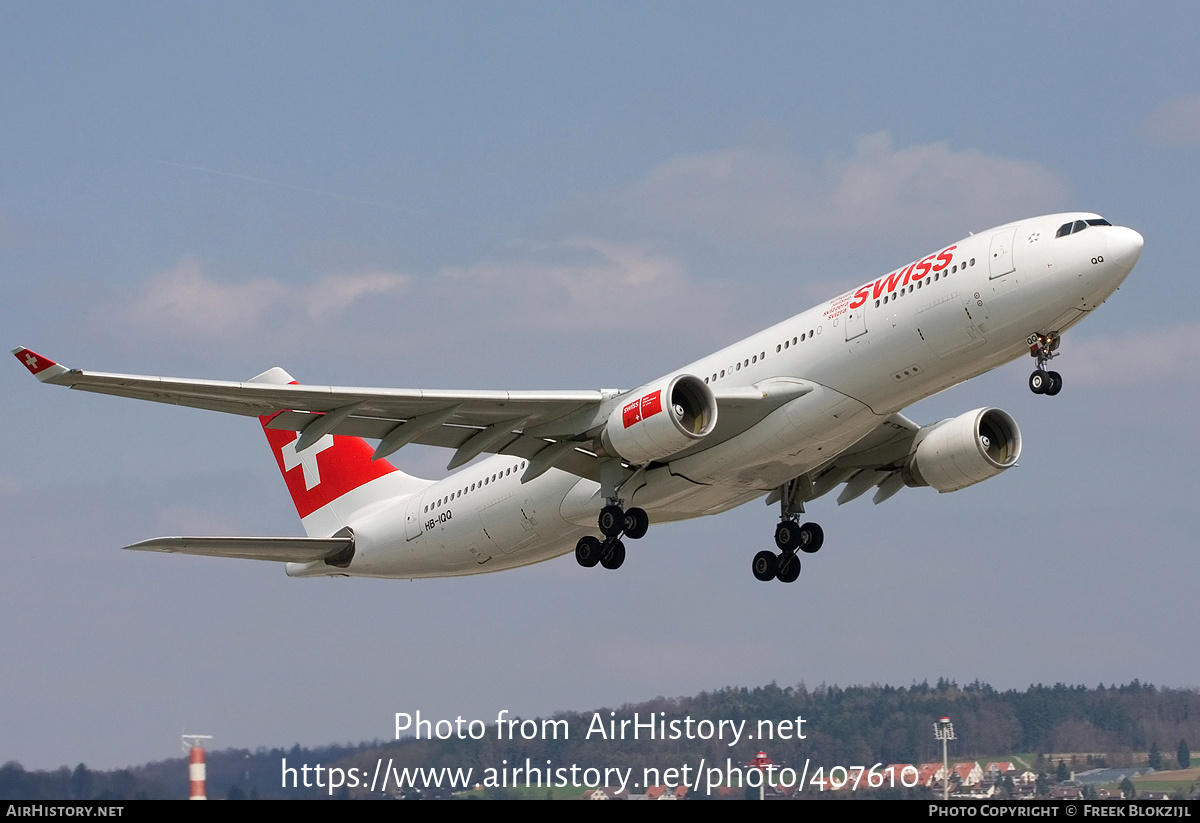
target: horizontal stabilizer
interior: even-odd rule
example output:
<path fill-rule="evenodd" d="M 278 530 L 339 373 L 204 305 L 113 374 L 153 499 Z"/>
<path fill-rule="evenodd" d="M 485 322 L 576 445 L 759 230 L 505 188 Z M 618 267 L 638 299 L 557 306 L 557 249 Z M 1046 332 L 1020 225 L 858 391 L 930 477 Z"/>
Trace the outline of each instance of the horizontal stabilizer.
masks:
<path fill-rule="evenodd" d="M 337 566 L 342 554 L 352 555 L 354 544 L 354 536 L 336 536 L 327 538 L 278 537 L 164 537 L 138 542 L 124 548 L 132 550 L 285 562 L 307 563 L 327 559 Z"/>

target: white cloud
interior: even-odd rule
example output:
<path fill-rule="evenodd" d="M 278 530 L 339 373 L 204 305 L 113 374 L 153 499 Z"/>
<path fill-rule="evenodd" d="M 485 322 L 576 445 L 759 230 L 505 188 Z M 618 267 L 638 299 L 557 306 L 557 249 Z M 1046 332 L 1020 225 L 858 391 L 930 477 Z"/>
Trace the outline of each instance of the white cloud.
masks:
<path fill-rule="evenodd" d="M 1200 146 L 1200 94 L 1173 98 L 1163 103 L 1143 121 L 1141 129 L 1143 135 L 1150 144 L 1168 147 L 1187 147 Z"/>
<path fill-rule="evenodd" d="M 412 280 L 408 275 L 382 271 L 369 271 L 360 274 L 338 275 L 326 275 L 302 292 L 302 298 L 306 306 L 308 317 L 314 318 L 341 314 L 360 298 L 370 295 L 376 296 L 402 289 Z"/>
<path fill-rule="evenodd" d="M 263 330 L 264 326 L 301 314 L 313 321 L 332 320 L 344 314 L 354 303 L 367 296 L 386 294 L 402 288 L 410 281 L 409 275 L 373 270 L 360 273 L 325 275 L 310 285 L 293 285 L 267 278 L 258 278 L 240 282 L 223 282 L 210 277 L 196 260 L 188 258 L 169 269 L 152 275 L 143 283 L 140 294 L 128 312 L 134 322 L 176 336 L 214 338 Z"/>
<path fill-rule="evenodd" d="M 1200 361 L 1194 354 L 1200 347 L 1200 323 L 1187 323 L 1151 332 L 1132 334 L 1124 337 L 1089 340 L 1072 347 L 1070 351 L 1070 369 L 1065 379 L 1087 385 L 1110 385 L 1117 386 L 1142 385 L 1151 381 L 1169 380 L 1175 383 L 1200 380 Z"/>
<path fill-rule="evenodd" d="M 577 238 L 537 249 L 540 254 L 509 261 L 487 261 L 467 267 L 443 269 L 438 276 L 438 289 L 476 321 L 493 321 L 555 331 L 604 328 L 629 329 L 654 324 L 665 330 L 683 322 L 677 314 L 718 308 L 720 288 L 704 288 L 689 278 L 683 265 L 672 257 L 640 245 Z"/>
<path fill-rule="evenodd" d="M 639 351 L 639 365 L 652 371 L 703 346 L 729 341 L 742 313 L 730 283 L 696 281 L 677 258 L 647 245 L 577 238 L 546 244 L 515 243 L 478 262 L 421 275 L 370 269 L 350 274 L 327 275 L 303 285 L 262 277 L 234 284 L 214 277 L 193 259 L 147 277 L 131 306 L 120 311 L 131 320 L 124 331 L 136 338 L 243 349 L 261 357 L 316 364 L 330 351 L 378 362 L 382 352 L 406 352 L 393 383 L 417 379 L 412 372 L 449 358 L 461 370 L 464 357 L 479 373 L 455 379 L 482 382 L 491 371 L 516 361 L 548 365 L 587 361 L 601 351 L 613 353 L 614 363 Z M 104 312 L 104 323 L 111 326 L 111 311 Z"/>
<path fill-rule="evenodd" d="M 896 149 L 889 134 L 883 132 L 858 139 L 851 155 L 816 163 L 796 154 L 753 148 L 729 149 L 671 159 L 616 196 L 622 210 L 641 225 L 685 232 L 719 243 L 766 243 L 786 245 L 824 241 L 830 243 L 901 236 L 915 231 L 962 232 L 1061 207 L 1066 201 L 1069 187 L 1058 175 L 1033 162 L 989 155 L 974 149 L 952 150 L 946 142 Z"/>
<path fill-rule="evenodd" d="M 239 283 L 222 283 L 210 279 L 194 259 L 185 259 L 172 268 L 154 275 L 143 284 L 142 294 L 131 309 L 134 320 L 153 326 L 187 334 L 218 334 L 257 323 L 269 307 L 286 296 L 287 288 L 275 281 L 262 279 Z"/>

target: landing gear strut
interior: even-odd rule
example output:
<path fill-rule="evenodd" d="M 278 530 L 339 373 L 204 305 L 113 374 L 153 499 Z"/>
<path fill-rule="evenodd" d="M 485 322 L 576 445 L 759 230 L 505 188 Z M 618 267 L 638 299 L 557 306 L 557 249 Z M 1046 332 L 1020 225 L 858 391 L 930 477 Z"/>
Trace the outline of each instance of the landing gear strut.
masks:
<path fill-rule="evenodd" d="M 647 533 L 649 525 L 648 515 L 643 509 L 636 507 L 624 510 L 619 499 L 610 498 L 608 503 L 600 512 L 597 523 L 604 540 L 588 535 L 578 541 L 575 552 L 577 561 L 580 565 L 589 568 L 598 564 L 607 569 L 614 570 L 620 568 L 625 559 L 626 551 L 621 537 L 638 540 Z"/>
<path fill-rule="evenodd" d="M 1045 335 L 1038 333 L 1031 334 L 1026 340 L 1030 347 L 1030 355 L 1036 358 L 1037 367 L 1029 378 L 1029 387 L 1033 393 L 1053 396 L 1058 394 L 1062 386 L 1062 377 L 1058 372 L 1046 370 L 1046 366 L 1053 357 L 1057 356 L 1061 338 L 1059 334 L 1052 332 Z"/>
<path fill-rule="evenodd" d="M 761 551 L 755 555 L 751 568 L 756 579 L 764 582 L 776 579 L 786 583 L 796 582 L 800 573 L 801 564 L 796 552 L 816 553 L 823 545 L 823 531 L 819 525 L 813 522 L 799 523 L 798 515 L 803 513 L 803 504 L 795 501 L 804 499 L 797 495 L 798 480 L 792 480 L 779 489 L 781 506 L 780 521 L 775 528 L 775 543 L 780 551 L 778 555 L 770 551 Z"/>

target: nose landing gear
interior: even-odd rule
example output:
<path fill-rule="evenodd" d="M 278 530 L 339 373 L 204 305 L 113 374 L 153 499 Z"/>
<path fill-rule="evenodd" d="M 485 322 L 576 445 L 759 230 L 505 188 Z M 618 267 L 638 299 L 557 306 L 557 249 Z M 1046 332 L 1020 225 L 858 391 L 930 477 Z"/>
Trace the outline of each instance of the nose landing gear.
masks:
<path fill-rule="evenodd" d="M 1057 371 L 1047 371 L 1045 367 L 1052 358 L 1057 356 L 1061 338 L 1059 334 L 1052 332 L 1045 335 L 1038 333 L 1031 334 L 1027 339 L 1030 349 L 1030 355 L 1036 358 L 1038 368 L 1029 376 L 1029 387 L 1033 393 L 1051 396 L 1057 395 L 1062 388 L 1062 376 Z"/>

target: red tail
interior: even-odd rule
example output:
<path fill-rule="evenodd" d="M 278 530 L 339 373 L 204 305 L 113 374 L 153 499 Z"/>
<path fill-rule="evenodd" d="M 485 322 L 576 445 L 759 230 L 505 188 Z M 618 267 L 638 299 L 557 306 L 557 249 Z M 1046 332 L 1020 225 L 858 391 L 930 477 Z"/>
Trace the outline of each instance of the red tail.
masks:
<path fill-rule="evenodd" d="M 299 432 L 267 428 L 267 424 L 277 415 L 273 414 L 259 418 L 300 517 L 304 518 L 348 493 L 384 475 L 397 471 L 386 459 L 371 461 L 374 448 L 358 437 L 327 435 L 302 452 L 296 451 Z"/>

